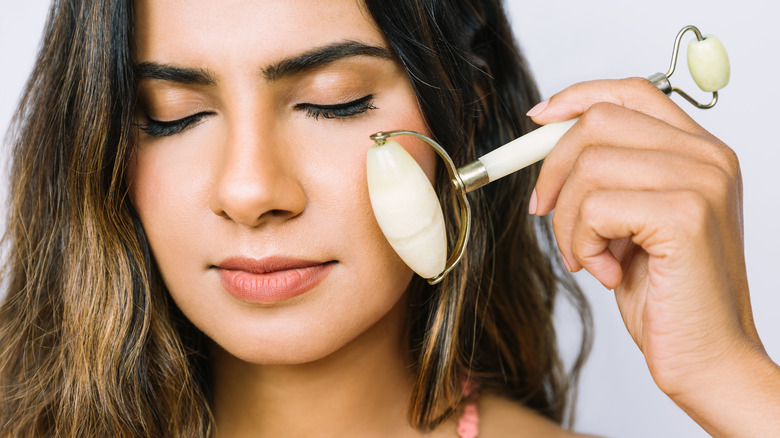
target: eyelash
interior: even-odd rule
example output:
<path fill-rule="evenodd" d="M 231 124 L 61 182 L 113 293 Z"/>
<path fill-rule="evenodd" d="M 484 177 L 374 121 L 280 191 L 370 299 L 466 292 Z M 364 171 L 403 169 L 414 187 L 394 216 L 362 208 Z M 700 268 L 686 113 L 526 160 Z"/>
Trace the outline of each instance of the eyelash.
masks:
<path fill-rule="evenodd" d="M 295 106 L 298 109 L 305 109 L 307 117 L 311 117 L 316 120 L 320 117 L 327 119 L 345 118 L 357 115 L 376 108 L 373 104 L 373 95 L 370 94 L 359 99 L 353 101 L 340 104 L 328 105 L 300 104 Z"/>
<path fill-rule="evenodd" d="M 161 121 L 152 119 L 147 116 L 149 122 L 142 124 L 138 124 L 139 128 L 148 134 L 155 137 L 162 137 L 175 135 L 200 122 L 206 116 L 213 113 L 202 112 L 179 119 L 171 121 Z"/>
<path fill-rule="evenodd" d="M 326 119 L 346 118 L 360 114 L 377 108 L 373 105 L 373 95 L 370 94 L 359 99 L 353 101 L 340 104 L 328 105 L 300 104 L 296 105 L 296 109 L 305 110 L 307 116 L 318 120 L 320 116 Z M 151 119 L 147 116 L 148 122 L 138 125 L 141 130 L 154 137 L 163 137 L 175 135 L 200 122 L 205 116 L 213 114 L 208 112 L 202 112 L 179 119 L 170 121 L 163 121 Z"/>

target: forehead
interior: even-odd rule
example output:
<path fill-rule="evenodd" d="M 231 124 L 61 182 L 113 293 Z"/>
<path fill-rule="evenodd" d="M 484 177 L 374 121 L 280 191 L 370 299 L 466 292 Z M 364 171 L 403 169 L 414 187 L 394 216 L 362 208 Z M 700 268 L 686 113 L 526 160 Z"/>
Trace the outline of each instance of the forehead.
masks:
<path fill-rule="evenodd" d="M 387 46 L 382 34 L 371 19 L 361 0 L 135 0 L 135 48 L 137 61 L 161 61 L 188 64 L 218 64 L 222 66 L 234 66 L 249 62 L 255 65 L 269 62 L 334 41 L 357 41 L 383 47 Z"/>

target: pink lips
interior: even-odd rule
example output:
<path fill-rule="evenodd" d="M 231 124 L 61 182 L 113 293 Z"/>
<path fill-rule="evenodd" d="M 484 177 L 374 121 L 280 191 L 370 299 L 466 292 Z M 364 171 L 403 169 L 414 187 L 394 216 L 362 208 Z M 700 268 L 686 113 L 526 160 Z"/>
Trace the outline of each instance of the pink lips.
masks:
<path fill-rule="evenodd" d="M 226 259 L 217 266 L 221 283 L 227 292 L 240 300 L 259 303 L 272 303 L 288 299 L 302 294 L 317 286 L 330 272 L 335 263 L 331 262 L 322 262 L 272 257 L 262 259 L 234 258 Z"/>

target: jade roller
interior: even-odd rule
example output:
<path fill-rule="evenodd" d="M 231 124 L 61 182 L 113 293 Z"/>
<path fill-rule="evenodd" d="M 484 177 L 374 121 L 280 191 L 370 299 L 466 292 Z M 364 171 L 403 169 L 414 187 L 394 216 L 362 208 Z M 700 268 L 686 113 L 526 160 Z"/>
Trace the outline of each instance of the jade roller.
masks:
<path fill-rule="evenodd" d="M 371 204 L 379 226 L 394 250 L 411 269 L 432 284 L 436 284 L 458 264 L 464 254 L 470 232 L 471 212 L 466 194 L 500 178 L 524 168 L 546 157 L 558 141 L 576 122 L 576 118 L 568 121 L 547 124 L 508 143 L 461 167 L 457 168 L 445 150 L 433 140 L 417 132 L 401 130 L 378 132 L 370 136 L 374 143 L 367 153 L 367 182 Z M 674 45 L 670 69 L 665 73 L 656 73 L 647 78 L 668 96 L 675 92 L 698 108 L 707 109 L 716 105 L 719 90 L 728 84 L 730 73 L 729 59 L 721 42 L 714 36 L 703 36 L 695 26 L 687 26 L 678 33 Z M 430 145 L 443 160 L 460 205 L 461 225 L 457 243 L 451 255 L 447 258 L 447 242 L 443 213 L 436 194 L 425 173 L 403 147 L 388 138 L 401 135 L 411 135 Z M 705 92 L 712 93 L 712 100 L 703 105 L 683 91 L 670 85 L 669 79 L 675 71 L 682 36 L 689 31 L 694 32 L 696 39 L 691 41 L 687 50 L 688 67 L 695 82 Z"/>

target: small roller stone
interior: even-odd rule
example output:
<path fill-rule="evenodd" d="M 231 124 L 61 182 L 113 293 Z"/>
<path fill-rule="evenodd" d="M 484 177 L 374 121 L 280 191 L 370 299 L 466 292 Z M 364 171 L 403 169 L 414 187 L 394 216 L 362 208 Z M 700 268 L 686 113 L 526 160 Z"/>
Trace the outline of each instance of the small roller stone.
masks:
<path fill-rule="evenodd" d="M 446 261 L 446 249 L 447 243 L 442 210 L 437 196 L 427 176 L 410 154 L 395 141 L 387 141 L 384 145 L 371 147 L 367 153 L 367 177 L 369 194 L 372 207 L 379 226 L 390 244 L 403 261 L 415 272 L 424 278 L 431 278 L 443 272 Z"/>
<path fill-rule="evenodd" d="M 694 80 L 699 87 L 706 92 L 712 92 L 717 91 L 723 88 L 728 84 L 730 77 L 730 65 L 728 57 L 724 47 L 718 38 L 709 34 L 702 41 L 694 40 L 689 43 L 687 54 L 688 65 L 691 74 Z"/>

